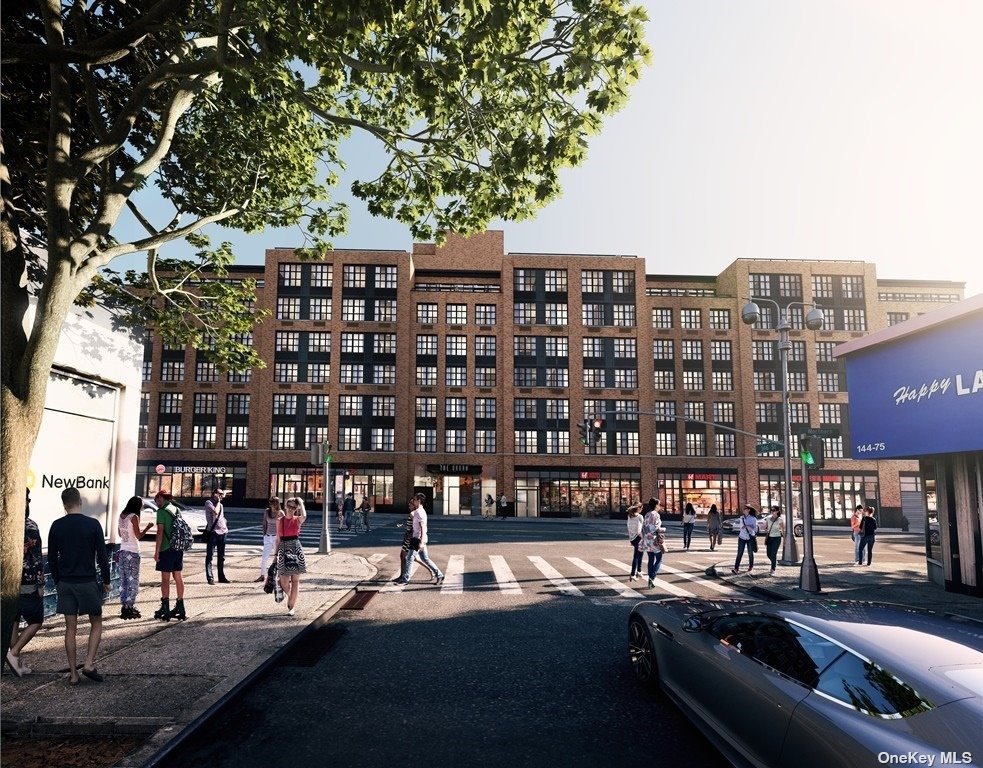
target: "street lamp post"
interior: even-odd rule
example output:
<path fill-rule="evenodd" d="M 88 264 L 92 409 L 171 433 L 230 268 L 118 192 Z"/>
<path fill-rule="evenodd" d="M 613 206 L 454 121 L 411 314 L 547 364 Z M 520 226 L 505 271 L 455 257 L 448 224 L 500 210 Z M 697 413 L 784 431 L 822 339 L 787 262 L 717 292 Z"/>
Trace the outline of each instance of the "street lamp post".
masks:
<path fill-rule="evenodd" d="M 748 303 L 742 308 L 741 315 L 742 321 L 748 325 L 753 325 L 759 320 L 761 312 L 757 302 L 766 302 L 776 307 L 778 318 L 777 329 L 779 333 L 778 347 L 781 365 L 782 407 L 785 526 L 786 532 L 781 563 L 785 565 L 794 565 L 800 563 L 794 533 L 793 499 L 791 465 L 791 434 L 790 393 L 788 377 L 788 355 L 792 345 L 788 335 L 792 327 L 786 311 L 793 306 L 808 306 L 799 302 L 793 302 L 783 307 L 770 298 L 747 297 Z M 823 326 L 825 318 L 823 312 L 813 304 L 805 318 L 805 326 L 811 330 L 817 330 Z M 804 517 L 809 513 L 803 509 L 804 525 L 809 523 Z"/>

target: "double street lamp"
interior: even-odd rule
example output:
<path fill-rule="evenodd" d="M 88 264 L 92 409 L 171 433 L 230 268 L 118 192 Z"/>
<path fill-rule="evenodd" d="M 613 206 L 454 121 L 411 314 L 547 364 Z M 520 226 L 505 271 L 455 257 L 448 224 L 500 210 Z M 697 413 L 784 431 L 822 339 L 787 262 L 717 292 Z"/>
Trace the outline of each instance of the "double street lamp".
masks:
<path fill-rule="evenodd" d="M 782 565 L 798 565 L 799 559 L 794 533 L 793 499 L 791 461 L 791 430 L 790 395 L 788 371 L 788 356 L 792 346 L 788 332 L 794 328 L 788 318 L 788 309 L 794 306 L 812 307 L 803 320 L 808 330 L 819 330 L 825 322 L 825 315 L 819 307 L 798 302 L 792 302 L 783 307 L 770 298 L 746 297 L 748 301 L 741 310 L 741 320 L 748 325 L 754 325 L 761 318 L 761 311 L 758 303 L 765 302 L 774 306 L 777 312 L 779 339 L 778 347 L 781 364 L 783 449 L 785 520 L 786 535 L 784 541 Z M 811 511 L 803 508 L 803 525 L 808 526 L 811 521 Z"/>

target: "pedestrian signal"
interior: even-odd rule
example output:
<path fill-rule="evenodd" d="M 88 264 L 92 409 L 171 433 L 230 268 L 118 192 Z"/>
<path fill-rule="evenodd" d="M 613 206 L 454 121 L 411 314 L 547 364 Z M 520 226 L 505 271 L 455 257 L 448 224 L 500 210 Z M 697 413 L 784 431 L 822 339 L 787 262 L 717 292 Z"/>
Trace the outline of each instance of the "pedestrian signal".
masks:
<path fill-rule="evenodd" d="M 805 468 L 812 470 L 822 469 L 824 466 L 824 449 L 823 440 L 818 437 L 804 435 L 799 438 L 799 452 L 800 458 Z"/>

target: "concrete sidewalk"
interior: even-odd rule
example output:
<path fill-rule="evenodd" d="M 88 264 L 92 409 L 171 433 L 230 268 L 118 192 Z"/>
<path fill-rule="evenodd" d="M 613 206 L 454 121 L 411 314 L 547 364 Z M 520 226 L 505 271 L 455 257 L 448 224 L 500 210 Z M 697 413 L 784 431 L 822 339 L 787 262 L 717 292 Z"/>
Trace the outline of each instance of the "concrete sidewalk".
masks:
<path fill-rule="evenodd" d="M 106 678 L 101 684 L 83 678 L 78 686 L 69 686 L 64 643 L 64 619 L 59 616 L 49 619 L 23 652 L 20 661 L 34 671 L 18 679 L 5 664 L 0 690 L 4 707 L 0 721 L 3 733 L 43 737 L 139 735 L 148 739 L 143 748 L 117 766 L 142 766 L 185 728 L 262 669 L 273 657 L 314 624 L 338 608 L 359 583 L 373 578 L 377 569 L 363 558 L 336 550 L 328 556 L 306 551 L 307 566 L 294 616 L 287 616 L 286 601 L 277 604 L 256 580 L 260 561 L 255 547 L 229 546 L 226 555 L 226 574 L 234 583 L 207 585 L 204 575 L 204 546 L 198 543 L 185 557 L 185 601 L 188 620 L 163 622 L 152 618 L 160 598 L 159 577 L 144 545 L 138 606 L 143 619 L 120 620 L 118 601 L 104 605 L 104 630 L 96 667 Z M 79 664 L 84 659 L 88 620 L 79 619 Z"/>
<path fill-rule="evenodd" d="M 877 560 L 877 550 L 871 566 L 857 566 L 851 563 L 832 563 L 821 561 L 818 566 L 820 593 L 805 592 L 799 588 L 800 566 L 778 566 L 774 576 L 769 575 L 770 564 L 764 552 L 764 545 L 759 538 L 759 548 L 756 554 L 754 571 L 748 575 L 746 554 L 740 575 L 732 575 L 733 553 L 729 560 L 719 562 L 707 570 L 708 575 L 714 575 L 732 586 L 774 599 L 807 599 L 874 600 L 907 605 L 958 614 L 983 620 L 983 598 L 948 592 L 928 580 L 925 562 Z"/>

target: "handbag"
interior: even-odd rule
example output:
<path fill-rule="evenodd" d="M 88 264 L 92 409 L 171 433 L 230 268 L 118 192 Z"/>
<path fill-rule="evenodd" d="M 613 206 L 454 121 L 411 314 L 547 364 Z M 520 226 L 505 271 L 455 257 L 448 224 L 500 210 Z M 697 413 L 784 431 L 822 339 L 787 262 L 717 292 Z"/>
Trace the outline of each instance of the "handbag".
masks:
<path fill-rule="evenodd" d="M 757 536 L 752 536 L 748 541 L 748 548 L 750 552 L 757 552 L 758 547 L 757 544 Z"/>
<path fill-rule="evenodd" d="M 656 533 L 655 537 L 655 541 L 656 551 L 661 553 L 665 553 L 669 550 L 666 541 L 666 537 L 664 532 L 660 530 Z"/>
<path fill-rule="evenodd" d="M 274 591 L 274 583 L 277 581 L 276 566 L 275 560 L 268 569 L 264 585 L 264 592 L 271 595 Z"/>
<path fill-rule="evenodd" d="M 409 544 L 409 549 L 413 551 L 419 551 L 421 547 L 421 539 L 416 537 L 411 537 Z"/>

